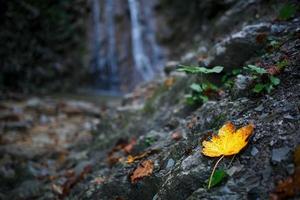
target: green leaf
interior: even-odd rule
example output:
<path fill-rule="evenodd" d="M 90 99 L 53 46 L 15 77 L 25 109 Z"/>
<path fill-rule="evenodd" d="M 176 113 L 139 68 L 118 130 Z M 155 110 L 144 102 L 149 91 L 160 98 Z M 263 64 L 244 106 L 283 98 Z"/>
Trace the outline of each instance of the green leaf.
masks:
<path fill-rule="evenodd" d="M 198 103 L 198 97 L 196 96 L 190 95 L 192 94 L 187 94 L 186 96 L 185 94 L 185 99 L 187 104 L 190 105 L 194 105 Z"/>
<path fill-rule="evenodd" d="M 247 70 L 249 70 L 255 73 L 260 74 L 266 74 L 267 72 L 265 69 L 254 65 L 248 65 L 248 66 L 244 68 Z"/>
<path fill-rule="evenodd" d="M 220 183 L 227 175 L 228 174 L 224 171 L 226 170 L 220 169 L 219 169 L 215 171 L 212 177 L 211 186 L 212 187 L 213 187 Z"/>
<path fill-rule="evenodd" d="M 224 67 L 220 66 L 216 66 L 211 69 L 207 69 L 207 73 L 219 73 L 223 71 Z"/>
<path fill-rule="evenodd" d="M 258 83 L 258 85 L 257 83 L 253 89 L 253 92 L 258 93 L 262 92 L 264 90 L 265 86 L 266 85 L 262 84 Z"/>
<path fill-rule="evenodd" d="M 187 66 L 181 65 L 178 67 L 180 67 L 177 71 L 189 73 L 194 74 L 198 74 L 202 73 L 206 74 L 215 73 L 220 73 L 223 69 L 223 67 L 219 66 L 215 66 L 214 68 L 210 69 L 203 67 L 191 66 Z"/>
<path fill-rule="evenodd" d="M 237 75 L 241 73 L 243 71 L 240 69 L 233 69 L 232 72 L 233 75 Z"/>
<path fill-rule="evenodd" d="M 280 84 L 280 79 L 274 76 L 271 76 L 269 77 L 271 82 L 273 85 L 277 85 Z"/>
<path fill-rule="evenodd" d="M 266 91 L 269 93 L 274 89 L 273 85 L 271 84 L 269 84 L 265 86 Z"/>
<path fill-rule="evenodd" d="M 215 85 L 215 84 L 208 82 L 207 86 L 208 84 L 208 89 L 210 89 L 214 91 L 217 91 L 219 89 L 218 86 Z"/>
<path fill-rule="evenodd" d="M 230 75 L 231 74 L 227 73 L 226 74 L 222 76 L 221 81 L 223 83 L 225 83 L 228 79 Z"/>
<path fill-rule="evenodd" d="M 191 86 L 190 84 L 190 88 L 194 91 L 198 92 L 202 92 L 203 91 L 200 85 L 195 83 L 194 82 Z"/>
<path fill-rule="evenodd" d="M 180 68 L 176 70 L 180 72 L 184 72 L 188 73 L 195 74 L 201 73 L 201 70 L 200 72 L 199 67 L 193 66 L 188 66 L 181 65 L 179 66 Z"/>
<path fill-rule="evenodd" d="M 203 95 L 200 96 L 201 99 L 204 103 L 208 101 L 209 99 L 207 96 Z"/>
<path fill-rule="evenodd" d="M 279 15 L 278 18 L 282 20 L 287 20 L 294 16 L 296 14 L 297 8 L 295 5 L 290 4 L 287 4 L 283 5 L 279 11 Z"/>

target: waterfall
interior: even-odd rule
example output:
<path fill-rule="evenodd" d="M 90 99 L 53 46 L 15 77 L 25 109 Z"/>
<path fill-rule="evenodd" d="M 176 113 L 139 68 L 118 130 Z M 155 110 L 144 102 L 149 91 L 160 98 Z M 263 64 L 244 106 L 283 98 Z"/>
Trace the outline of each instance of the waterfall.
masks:
<path fill-rule="evenodd" d="M 108 45 L 107 50 L 107 61 L 109 77 L 109 88 L 112 90 L 116 90 L 118 89 L 118 85 L 119 79 L 118 81 L 117 63 L 116 46 L 115 35 L 115 31 L 114 12 L 114 0 L 106 0 L 106 5 L 105 9 L 107 34 Z"/>
<path fill-rule="evenodd" d="M 98 72 L 102 70 L 101 61 L 100 51 L 101 46 L 100 29 L 101 28 L 100 25 L 101 21 L 100 20 L 100 11 L 99 0 L 92 0 L 91 7 L 92 13 L 93 27 L 92 46 L 93 44 L 92 55 L 92 71 L 97 73 Z"/>
<path fill-rule="evenodd" d="M 143 45 L 143 41 L 142 37 L 141 26 L 139 20 L 139 6 L 136 0 L 128 0 L 129 7 L 131 19 L 131 23 L 132 41 L 133 50 L 132 50 L 135 66 L 138 71 L 144 80 L 150 80 L 154 75 L 153 68 L 152 70 L 151 65 L 149 59 L 145 53 L 145 51 Z"/>
<path fill-rule="evenodd" d="M 143 7 L 145 22 L 145 32 L 146 36 L 145 38 L 147 41 L 149 45 L 148 45 L 150 49 L 148 56 L 149 54 L 152 65 L 155 70 L 156 73 L 161 73 L 164 62 L 161 50 L 156 40 L 156 28 L 155 17 L 153 14 L 153 1 L 145 0 L 143 0 Z"/>
<path fill-rule="evenodd" d="M 97 89 L 116 92 L 123 91 L 129 91 L 142 81 L 148 81 L 154 78 L 154 75 L 162 72 L 163 61 L 161 49 L 156 40 L 156 30 L 155 17 L 153 10 L 155 2 L 146 0 L 129 0 L 125 1 L 117 0 L 90 0 L 92 26 L 90 30 L 92 31 L 91 38 L 91 69 L 94 79 L 93 86 Z M 129 8 L 130 16 L 127 13 Z"/>

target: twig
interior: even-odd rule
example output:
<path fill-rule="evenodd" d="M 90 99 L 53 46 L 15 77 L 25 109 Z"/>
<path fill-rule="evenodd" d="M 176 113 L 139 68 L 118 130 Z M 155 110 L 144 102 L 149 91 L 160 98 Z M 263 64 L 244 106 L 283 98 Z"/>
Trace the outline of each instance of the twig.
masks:
<path fill-rule="evenodd" d="M 219 163 L 224 157 L 224 156 L 225 155 L 221 156 L 214 166 L 214 167 L 209 180 L 208 189 L 210 189 L 212 180 L 212 178 L 217 167 Z"/>
<path fill-rule="evenodd" d="M 233 162 L 234 159 L 236 155 L 236 153 L 232 158 L 227 168 L 229 168 Z"/>

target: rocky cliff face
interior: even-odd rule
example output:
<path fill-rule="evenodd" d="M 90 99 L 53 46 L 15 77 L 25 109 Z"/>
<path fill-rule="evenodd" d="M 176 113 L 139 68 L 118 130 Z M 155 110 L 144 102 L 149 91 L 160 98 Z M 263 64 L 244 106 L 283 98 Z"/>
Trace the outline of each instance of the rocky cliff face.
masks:
<path fill-rule="evenodd" d="M 230 1 L 231 7 L 221 16 L 215 19 L 213 24 L 199 32 L 201 42 L 196 49 L 182 58 L 181 62 L 200 62 L 207 65 L 224 65 L 226 71 L 253 63 L 269 70 L 286 58 L 288 63 L 283 71 L 279 72 L 280 85 L 269 94 L 252 94 L 251 89 L 251 74 L 241 74 L 235 79 L 234 84 L 221 95 L 218 100 L 210 100 L 194 110 L 184 103 L 185 88 L 192 82 L 190 77 L 173 74 L 164 81 L 158 81 L 138 89 L 128 97 L 123 106 L 119 108 L 117 113 L 118 119 L 127 119 L 125 124 L 117 123 L 108 125 L 112 129 L 100 128 L 95 150 L 91 155 L 101 157 L 95 164 L 94 171 L 85 182 L 81 184 L 73 190 L 70 199 L 202 199 L 266 199 L 270 197 L 276 199 L 283 199 L 289 196 L 297 199 L 298 189 L 288 195 L 285 189 L 275 189 L 278 182 L 298 172 L 297 164 L 293 164 L 293 153 L 300 141 L 298 132 L 299 126 L 299 66 L 299 26 L 300 19 L 296 17 L 288 21 L 272 20 L 275 16 L 267 10 L 273 4 L 257 1 Z M 249 145 L 230 164 L 230 159 L 226 159 L 222 166 L 227 169 L 228 177 L 221 185 L 212 189 L 207 190 L 207 181 L 215 160 L 201 155 L 201 141 L 207 138 L 208 133 L 217 131 L 226 121 L 230 121 L 239 126 L 245 125 L 251 122 L 255 125 L 254 135 L 250 139 Z M 98 151 L 112 141 L 128 137 L 136 137 L 136 143 L 129 154 L 139 156 L 135 161 L 126 163 L 127 157 L 120 146 L 120 142 L 106 154 Z M 132 175 L 135 169 L 142 167 L 145 160 L 150 160 L 154 163 L 151 175 L 142 178 L 136 182 L 132 182 Z M 275 49 L 270 47 L 270 41 L 266 38 L 271 38 L 279 44 Z M 209 33 L 218 33 L 219 39 L 212 41 Z M 228 32 L 219 31 L 228 28 Z M 297 189 L 298 183 L 293 182 Z"/>

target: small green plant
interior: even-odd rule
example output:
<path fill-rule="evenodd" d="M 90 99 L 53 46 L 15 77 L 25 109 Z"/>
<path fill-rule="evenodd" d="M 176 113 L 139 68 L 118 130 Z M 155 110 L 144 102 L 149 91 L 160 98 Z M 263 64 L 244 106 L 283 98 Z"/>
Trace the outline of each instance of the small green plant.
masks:
<path fill-rule="evenodd" d="M 151 146 L 151 145 L 157 141 L 157 138 L 156 138 L 152 136 L 149 136 L 145 138 L 144 142 L 147 147 Z"/>
<path fill-rule="evenodd" d="M 293 17 L 294 17 L 295 13 L 296 15 L 297 9 L 296 5 L 291 4 L 287 3 L 289 4 L 285 4 L 279 9 L 278 18 L 281 20 L 287 20 Z"/>
<path fill-rule="evenodd" d="M 225 88 L 232 88 L 232 87 L 234 84 L 234 78 L 242 72 L 242 69 L 233 69 L 232 71 L 227 73 L 224 75 L 223 75 L 221 80 Z"/>
<path fill-rule="evenodd" d="M 190 84 L 191 93 L 186 95 L 185 94 L 186 100 L 186 101 L 189 105 L 193 105 L 203 103 L 208 101 L 210 94 L 211 93 L 215 93 L 217 92 L 219 88 L 215 85 L 209 82 L 204 82 L 206 83 L 199 83 L 201 84 L 195 83 L 194 82 L 191 86 Z"/>
<path fill-rule="evenodd" d="M 210 188 L 215 186 L 222 182 L 222 180 L 228 176 L 228 175 L 225 170 L 221 169 L 219 169 L 215 171 L 212 177 L 210 185 Z"/>
<path fill-rule="evenodd" d="M 280 79 L 274 76 L 269 74 L 268 71 L 263 68 L 253 65 L 249 65 L 243 68 L 245 69 L 245 70 L 250 72 L 255 82 L 255 84 L 253 88 L 252 89 L 253 92 L 258 93 L 266 92 L 269 93 L 274 89 L 274 87 L 280 84 Z"/>
<path fill-rule="evenodd" d="M 195 105 L 203 103 L 207 101 L 208 101 L 209 97 L 213 96 L 213 94 L 216 94 L 219 89 L 216 85 L 213 84 L 208 81 L 204 81 L 203 78 L 203 74 L 207 74 L 218 73 L 222 72 L 223 68 L 222 66 L 216 66 L 210 69 L 209 68 L 193 66 L 188 66 L 180 65 L 178 71 L 183 72 L 185 72 L 189 74 L 193 74 L 200 75 L 201 81 L 201 83 L 195 83 L 191 84 L 189 88 L 190 88 L 191 92 L 190 94 L 185 95 L 187 104 L 191 105 Z"/>
<path fill-rule="evenodd" d="M 210 69 L 203 67 L 191 66 L 179 65 L 179 67 L 178 71 L 183 72 L 189 73 L 192 74 L 205 74 L 218 73 L 222 72 L 222 71 L 224 67 L 220 66 L 215 66 L 214 68 Z"/>

